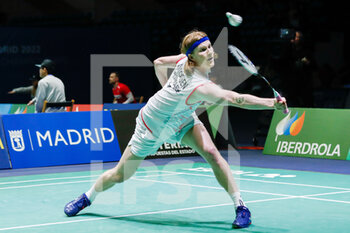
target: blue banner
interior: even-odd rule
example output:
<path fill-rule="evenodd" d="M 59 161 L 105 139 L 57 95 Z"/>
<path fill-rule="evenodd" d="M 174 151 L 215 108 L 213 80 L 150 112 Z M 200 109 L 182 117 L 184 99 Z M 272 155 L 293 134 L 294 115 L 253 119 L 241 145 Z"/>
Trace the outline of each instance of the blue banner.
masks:
<path fill-rule="evenodd" d="M 6 169 L 11 168 L 11 166 L 9 158 L 9 154 L 6 142 L 3 126 L 2 120 L 2 116 L 0 114 L 0 169 Z"/>
<path fill-rule="evenodd" d="M 90 163 L 93 161 L 105 162 L 112 161 L 119 161 L 121 154 L 111 115 L 110 112 L 100 111 L 94 112 L 73 112 L 11 115 L 7 115 L 3 116 L 3 123 L 11 160 L 12 164 L 12 168 L 21 168 L 75 164 Z"/>

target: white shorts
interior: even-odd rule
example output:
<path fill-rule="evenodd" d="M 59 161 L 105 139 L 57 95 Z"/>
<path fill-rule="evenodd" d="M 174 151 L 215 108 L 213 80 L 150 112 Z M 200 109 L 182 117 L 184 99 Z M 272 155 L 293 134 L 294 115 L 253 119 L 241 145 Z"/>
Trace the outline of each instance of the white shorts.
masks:
<path fill-rule="evenodd" d="M 152 133 L 150 128 L 152 124 L 158 124 L 151 119 L 147 118 L 142 119 L 142 109 L 136 119 L 136 127 L 133 135 L 131 139 L 128 144 L 128 146 L 131 146 L 131 152 L 135 155 L 141 157 L 145 157 L 152 154 L 155 154 L 161 145 L 165 142 L 170 143 L 174 143 L 181 142 L 183 137 L 189 130 L 193 128 L 193 126 L 198 124 L 202 124 L 202 123 L 195 114 L 192 114 L 193 119 L 183 127 L 180 131 L 176 132 L 169 130 L 165 127 L 162 133 L 162 136 L 157 136 Z M 147 122 L 147 125 L 144 123 Z"/>

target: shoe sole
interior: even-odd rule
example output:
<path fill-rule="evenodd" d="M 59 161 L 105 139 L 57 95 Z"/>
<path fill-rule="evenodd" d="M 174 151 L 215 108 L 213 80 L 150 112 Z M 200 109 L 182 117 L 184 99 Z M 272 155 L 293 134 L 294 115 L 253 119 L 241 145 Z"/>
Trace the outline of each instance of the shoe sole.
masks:
<path fill-rule="evenodd" d="M 240 226 L 236 225 L 232 225 L 232 228 L 236 229 L 245 228 L 249 227 L 252 223 L 251 220 L 248 225 Z"/>

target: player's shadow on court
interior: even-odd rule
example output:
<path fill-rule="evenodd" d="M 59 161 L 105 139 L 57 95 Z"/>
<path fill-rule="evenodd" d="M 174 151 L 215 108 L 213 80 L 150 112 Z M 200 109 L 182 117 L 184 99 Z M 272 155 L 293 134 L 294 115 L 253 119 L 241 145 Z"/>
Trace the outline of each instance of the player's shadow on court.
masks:
<path fill-rule="evenodd" d="M 191 219 L 187 217 L 182 217 L 177 215 L 173 216 L 168 215 L 168 217 L 161 216 L 159 217 L 155 215 L 146 216 L 118 217 L 114 217 L 112 216 L 93 213 L 83 213 L 78 216 L 99 217 L 106 218 L 114 220 L 130 222 L 136 223 L 149 224 L 160 226 L 174 226 L 178 227 L 199 228 L 223 230 L 231 230 L 231 223 L 223 221 L 194 221 L 196 220 L 191 221 Z"/>
<path fill-rule="evenodd" d="M 193 228 L 198 230 L 198 228 L 209 229 L 218 230 L 226 231 L 230 231 L 234 230 L 231 227 L 232 222 L 224 221 L 200 221 L 192 220 L 188 217 L 184 217 L 177 215 L 168 215 L 167 217 L 163 215 L 159 215 L 156 217 L 157 214 L 146 216 L 119 217 L 115 217 L 108 215 L 98 214 L 94 213 L 84 213 L 77 216 L 97 217 L 106 218 L 113 220 L 123 221 L 136 223 L 149 224 L 160 226 L 169 226 L 180 227 Z M 234 229 L 243 232 L 262 233 L 286 233 L 291 231 L 286 229 L 257 226 L 253 224 L 247 229 Z"/>

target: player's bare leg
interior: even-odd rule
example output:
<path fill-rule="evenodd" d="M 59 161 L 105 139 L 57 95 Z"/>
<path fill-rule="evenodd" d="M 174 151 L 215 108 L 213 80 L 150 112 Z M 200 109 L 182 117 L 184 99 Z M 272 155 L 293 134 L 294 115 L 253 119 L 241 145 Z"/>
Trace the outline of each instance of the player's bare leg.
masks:
<path fill-rule="evenodd" d="M 130 178 L 136 171 L 140 164 L 144 159 L 144 158 L 133 155 L 129 146 L 125 149 L 125 150 L 121 159 L 117 165 L 117 166 L 107 171 L 100 176 L 94 185 L 94 187 L 95 191 L 100 192 L 104 191 L 110 188 L 116 184 L 117 183 L 121 183 Z"/>
<path fill-rule="evenodd" d="M 189 146 L 199 153 L 211 166 L 216 177 L 220 185 L 230 194 L 232 194 L 239 191 L 229 166 L 227 162 L 221 155 L 214 144 L 209 134 L 204 126 L 200 124 L 196 124 L 183 138 L 182 143 L 183 143 Z"/>
<path fill-rule="evenodd" d="M 143 158 L 136 156 L 131 152 L 130 147 L 127 147 L 124 152 L 118 164 L 113 168 L 105 172 L 99 177 L 95 183 L 90 189 L 89 191 L 83 194 L 76 199 L 70 202 L 65 206 L 64 211 L 68 217 L 74 216 L 87 206 L 91 205 L 95 198 L 99 193 L 108 189 L 112 187 L 117 183 L 121 183 L 130 178 L 135 172 L 143 160 Z"/>
<path fill-rule="evenodd" d="M 226 191 L 232 199 L 234 203 L 236 211 L 236 218 L 233 224 L 234 228 L 239 228 L 248 227 L 251 222 L 250 217 L 250 213 L 248 209 L 245 205 L 240 195 L 239 189 L 232 174 L 231 170 L 226 160 L 222 157 L 220 153 L 217 149 L 205 127 L 201 124 L 197 124 L 189 131 L 186 134 L 183 138 L 182 143 L 187 145 L 194 149 L 198 153 L 210 164 L 217 180 L 219 183 Z"/>

